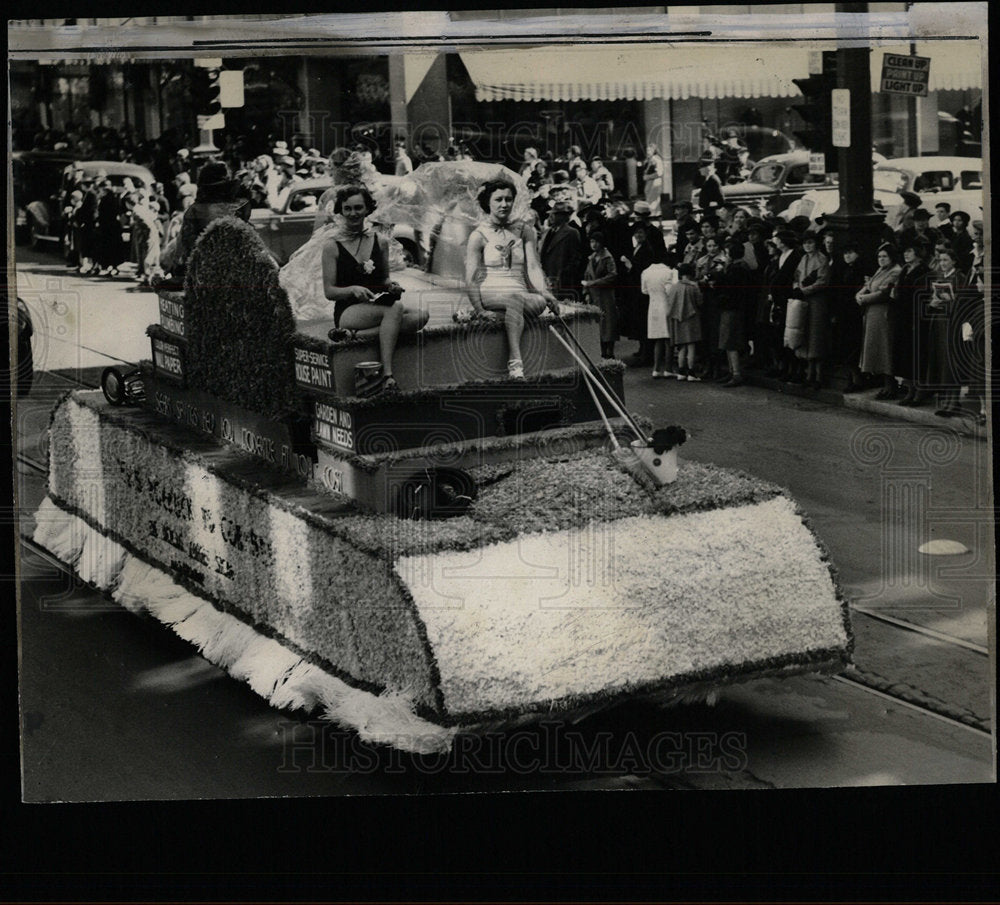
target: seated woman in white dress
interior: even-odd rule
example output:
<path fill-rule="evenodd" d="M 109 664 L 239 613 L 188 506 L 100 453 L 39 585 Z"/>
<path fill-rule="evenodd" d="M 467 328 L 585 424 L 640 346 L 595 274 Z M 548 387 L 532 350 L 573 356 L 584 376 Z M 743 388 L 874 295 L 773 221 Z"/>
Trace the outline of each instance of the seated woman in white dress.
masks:
<path fill-rule="evenodd" d="M 538 255 L 535 229 L 527 223 L 509 221 L 517 189 L 509 182 L 500 179 L 487 182 L 478 193 L 479 206 L 490 217 L 472 232 L 467 245 L 466 262 L 466 287 L 476 313 L 502 312 L 509 346 L 508 375 L 513 378 L 524 378 L 520 343 L 526 317 L 538 317 L 546 307 L 558 314 L 558 302 L 547 286 Z"/>

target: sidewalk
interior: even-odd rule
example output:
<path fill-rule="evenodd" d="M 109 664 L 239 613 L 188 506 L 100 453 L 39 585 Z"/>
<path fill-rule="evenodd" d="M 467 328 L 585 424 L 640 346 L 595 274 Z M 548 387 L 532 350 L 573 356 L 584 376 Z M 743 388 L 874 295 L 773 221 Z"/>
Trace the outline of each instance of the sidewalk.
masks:
<path fill-rule="evenodd" d="M 842 392 L 847 380 L 836 375 L 827 382 L 832 384 L 817 391 L 798 384 L 786 383 L 774 378 L 765 377 L 760 371 L 744 370 L 744 378 L 747 385 L 757 386 L 788 395 L 862 411 L 899 421 L 907 421 L 931 427 L 950 429 L 966 436 L 972 436 L 984 440 L 988 440 L 988 427 L 978 425 L 975 420 L 979 410 L 978 400 L 963 397 L 961 401 L 964 414 L 958 417 L 943 418 L 934 414 L 938 404 L 932 400 L 920 407 L 902 406 L 896 401 L 875 400 L 878 388 L 847 394 Z"/>

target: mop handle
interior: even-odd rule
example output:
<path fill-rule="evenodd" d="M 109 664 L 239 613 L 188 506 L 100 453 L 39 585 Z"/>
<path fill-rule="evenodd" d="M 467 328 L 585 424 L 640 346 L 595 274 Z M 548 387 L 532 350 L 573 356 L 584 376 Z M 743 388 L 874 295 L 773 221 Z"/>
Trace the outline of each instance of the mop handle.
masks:
<path fill-rule="evenodd" d="M 614 410 L 618 413 L 641 441 L 645 443 L 650 442 L 631 416 L 627 413 L 611 391 L 604 386 L 603 382 L 597 380 L 574 349 L 562 338 L 551 324 L 550 329 L 558 340 L 583 369 L 585 378 L 588 379 L 588 386 L 591 380 L 605 397 Z"/>
<path fill-rule="evenodd" d="M 603 374 L 597 367 L 575 335 L 560 315 L 557 315 L 557 319 L 563 329 L 572 340 L 575 347 L 580 355 L 585 359 L 590 370 L 599 380 L 607 393 L 611 394 L 615 399 L 620 409 L 624 409 L 624 402 L 617 395 Z M 630 417 L 628 420 L 635 426 L 634 422 Z"/>
<path fill-rule="evenodd" d="M 604 409 L 599 400 L 592 384 L 592 380 L 589 373 L 584 373 L 585 383 L 594 405 L 599 414 L 607 432 L 615 449 L 620 449 L 620 444 L 611 426 Z"/>

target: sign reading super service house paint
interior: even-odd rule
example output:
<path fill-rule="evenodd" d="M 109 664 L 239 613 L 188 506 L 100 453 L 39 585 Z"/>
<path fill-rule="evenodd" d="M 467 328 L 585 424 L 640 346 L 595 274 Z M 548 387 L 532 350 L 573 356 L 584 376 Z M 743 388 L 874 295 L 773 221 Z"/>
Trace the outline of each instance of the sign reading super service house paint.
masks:
<path fill-rule="evenodd" d="M 883 58 L 883 64 L 881 78 L 881 92 L 925 98 L 928 94 L 930 58 L 886 53 Z"/>

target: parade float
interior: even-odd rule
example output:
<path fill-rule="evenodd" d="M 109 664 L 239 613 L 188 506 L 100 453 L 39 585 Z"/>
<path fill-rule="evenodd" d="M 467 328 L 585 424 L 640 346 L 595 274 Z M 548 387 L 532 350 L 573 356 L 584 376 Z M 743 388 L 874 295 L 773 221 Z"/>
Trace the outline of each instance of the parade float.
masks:
<path fill-rule="evenodd" d="M 421 752 L 448 750 L 456 734 L 562 714 L 572 718 L 638 696 L 673 703 L 712 695 L 727 684 L 763 676 L 839 671 L 849 660 L 852 641 L 846 606 L 824 550 L 788 493 L 749 474 L 677 458 L 684 431 L 640 422 L 624 408 L 622 363 L 599 359 L 599 312 L 585 305 L 568 305 L 525 326 L 525 380 L 507 378 L 503 323 L 458 317 L 401 339 L 394 361 L 400 391 L 363 398 L 354 385 L 376 354 L 375 336 L 331 334 L 332 319 L 296 322 L 277 267 L 250 226 L 228 217 L 210 225 L 193 250 L 183 291 L 160 293 L 160 323 L 150 327 L 151 357 L 134 372 L 109 371 L 101 391 L 74 391 L 58 403 L 51 420 L 48 495 L 39 509 L 34 540 L 124 607 L 155 618 L 276 706 L 320 714 L 369 741 Z M 415 271 L 410 280 L 435 293 L 445 284 Z"/>

